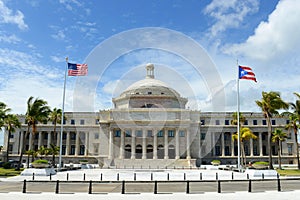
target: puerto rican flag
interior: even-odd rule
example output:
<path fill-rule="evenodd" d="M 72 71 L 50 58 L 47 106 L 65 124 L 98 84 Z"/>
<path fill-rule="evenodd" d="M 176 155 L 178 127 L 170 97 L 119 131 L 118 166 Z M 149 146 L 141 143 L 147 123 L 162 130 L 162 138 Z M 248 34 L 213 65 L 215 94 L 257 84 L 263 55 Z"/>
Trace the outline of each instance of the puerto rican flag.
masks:
<path fill-rule="evenodd" d="M 239 66 L 239 79 L 253 80 L 253 81 L 257 82 L 255 75 L 250 67 L 243 66 Z"/>

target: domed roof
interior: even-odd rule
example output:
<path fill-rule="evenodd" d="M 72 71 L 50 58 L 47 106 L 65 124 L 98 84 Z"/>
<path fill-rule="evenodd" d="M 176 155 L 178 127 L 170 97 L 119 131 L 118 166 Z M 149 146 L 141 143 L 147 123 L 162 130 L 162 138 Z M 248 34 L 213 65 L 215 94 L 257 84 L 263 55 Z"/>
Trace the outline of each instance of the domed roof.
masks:
<path fill-rule="evenodd" d="M 140 89 L 144 91 L 147 88 L 156 90 L 163 91 L 169 90 L 170 91 L 169 95 L 180 96 L 178 92 L 171 88 L 165 83 L 162 81 L 158 80 L 154 78 L 154 65 L 152 64 L 146 64 L 147 74 L 145 78 L 146 79 L 143 79 L 134 83 L 127 88 L 120 96 L 122 96 L 128 94 L 138 93 Z"/>
<path fill-rule="evenodd" d="M 184 108 L 187 101 L 187 99 L 180 96 L 180 94 L 163 82 L 154 78 L 154 68 L 153 64 L 147 64 L 146 66 L 147 74 L 145 78 L 130 85 L 119 97 L 113 98 L 113 103 L 114 101 L 115 108 L 147 108 L 151 107 L 152 108 L 156 107 L 173 108 Z"/>

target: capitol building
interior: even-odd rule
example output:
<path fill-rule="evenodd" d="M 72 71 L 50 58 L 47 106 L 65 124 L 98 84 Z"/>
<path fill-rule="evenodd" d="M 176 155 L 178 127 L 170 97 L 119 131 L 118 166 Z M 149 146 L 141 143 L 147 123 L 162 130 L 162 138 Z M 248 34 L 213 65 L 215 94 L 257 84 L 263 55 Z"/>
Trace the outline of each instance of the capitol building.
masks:
<path fill-rule="evenodd" d="M 59 146 L 61 137 L 62 141 L 62 160 L 64 164 L 75 163 L 86 160 L 90 163 L 98 163 L 101 168 L 152 168 L 194 167 L 209 163 L 213 160 L 220 160 L 222 164 L 237 164 L 237 141 L 232 140 L 232 135 L 236 133 L 237 129 L 235 125 L 231 125 L 233 112 L 203 112 L 199 110 L 191 110 L 186 107 L 188 100 L 176 91 L 176 88 L 172 88 L 162 81 L 155 79 L 153 64 L 147 64 L 145 78 L 132 84 L 118 96 L 112 99 L 114 107 L 108 110 L 101 110 L 97 112 L 66 112 L 65 115 L 67 119 L 64 124 L 62 138 L 60 134 L 59 124 L 54 135 L 53 123 L 49 122 L 45 124 L 39 123 L 37 127 L 37 132 L 35 136 L 30 135 L 25 139 L 27 128 L 24 115 L 18 115 L 23 126 L 14 132 L 9 139 L 10 146 L 6 147 L 8 137 L 4 142 L 4 149 L 8 149 L 10 158 L 18 160 L 24 139 L 26 144 L 26 149 L 38 149 L 42 146 L 49 147 L 51 143 Z M 246 119 L 244 126 L 249 127 L 257 137 L 244 142 L 245 153 L 248 161 L 268 161 L 267 123 L 262 113 L 252 113 L 248 112 L 242 114 Z M 282 143 L 282 162 L 288 164 L 296 164 L 296 146 L 293 131 L 284 130 L 289 134 L 287 140 Z M 273 129 L 278 128 L 284 129 L 285 125 L 289 122 L 287 118 L 275 117 L 271 119 Z M 273 163 L 277 162 L 278 151 L 277 144 L 272 143 Z M 26 162 L 26 155 L 23 160 Z"/>

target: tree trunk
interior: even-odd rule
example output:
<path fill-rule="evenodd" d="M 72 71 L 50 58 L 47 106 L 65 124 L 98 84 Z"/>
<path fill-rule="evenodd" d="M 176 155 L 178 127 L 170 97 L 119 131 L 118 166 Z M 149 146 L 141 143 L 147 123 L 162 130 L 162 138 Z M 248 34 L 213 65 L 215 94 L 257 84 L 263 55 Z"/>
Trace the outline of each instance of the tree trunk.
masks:
<path fill-rule="evenodd" d="M 9 146 L 10 142 L 11 132 L 12 131 L 8 130 L 7 146 L 6 149 L 7 150 L 6 154 L 7 152 L 6 157 L 6 162 L 10 161 L 9 160 Z"/>
<path fill-rule="evenodd" d="M 282 169 L 281 164 L 281 143 L 282 143 L 279 139 L 278 144 L 278 161 L 279 169 L 281 170 Z"/>
<path fill-rule="evenodd" d="M 294 129 L 295 137 L 296 152 L 297 158 L 297 162 L 298 168 L 300 171 L 300 166 L 299 155 L 299 151 L 298 140 L 297 133 L 297 129 Z"/>
<path fill-rule="evenodd" d="M 273 169 L 272 156 L 271 142 L 272 132 L 271 120 L 269 116 L 267 116 L 268 130 L 268 143 L 269 159 L 269 169 Z"/>
<path fill-rule="evenodd" d="M 25 137 L 23 137 L 23 142 L 21 151 L 18 164 L 17 170 L 21 170 L 20 169 L 22 162 L 23 155 L 25 151 L 26 147 L 26 139 L 29 133 L 30 127 L 28 124 L 28 128 L 26 134 L 25 132 Z"/>

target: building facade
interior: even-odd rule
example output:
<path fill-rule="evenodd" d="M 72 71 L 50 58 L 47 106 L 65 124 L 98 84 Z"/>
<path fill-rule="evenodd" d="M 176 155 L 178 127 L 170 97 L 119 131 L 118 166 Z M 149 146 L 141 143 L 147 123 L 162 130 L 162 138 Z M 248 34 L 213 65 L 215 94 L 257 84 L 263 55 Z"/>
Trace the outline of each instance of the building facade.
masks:
<path fill-rule="evenodd" d="M 214 159 L 221 160 L 221 164 L 236 164 L 238 151 L 237 142 L 232 139 L 232 135 L 236 132 L 237 128 L 231 122 L 233 113 L 215 112 L 203 112 L 186 108 L 187 99 L 183 97 L 176 91 L 154 77 L 154 67 L 151 63 L 146 68 L 146 77 L 130 86 L 119 96 L 112 99 L 114 108 L 97 112 L 69 112 L 65 113 L 67 119 L 64 123 L 62 139 L 62 153 L 63 163 L 77 163 L 83 160 L 87 160 L 91 163 L 98 163 L 100 167 L 111 168 L 143 168 L 192 167 L 210 163 Z M 27 128 L 24 116 L 19 115 L 22 127 L 14 132 L 9 140 L 10 145 L 6 147 L 7 137 L 5 139 L 4 149 L 8 149 L 11 158 L 18 159 L 24 139 L 27 149 L 38 149 L 42 146 L 49 147 L 51 143 L 60 146 L 60 125 L 54 130 L 54 125 L 49 122 L 45 124 L 37 124 L 37 131 L 35 135 L 30 134 L 25 138 Z M 248 161 L 268 161 L 267 123 L 262 113 L 250 113 L 242 113 L 246 120 L 244 126 L 250 128 L 258 138 L 243 142 L 245 153 Z M 288 137 L 282 145 L 282 162 L 290 164 L 296 163 L 296 146 L 293 132 L 286 130 Z M 275 117 L 271 120 L 273 129 L 278 128 L 284 129 L 285 125 L 290 122 L 285 118 L 281 117 Z M 278 151 L 277 144 L 272 143 L 272 155 L 274 155 L 274 163 L 277 162 Z"/>

